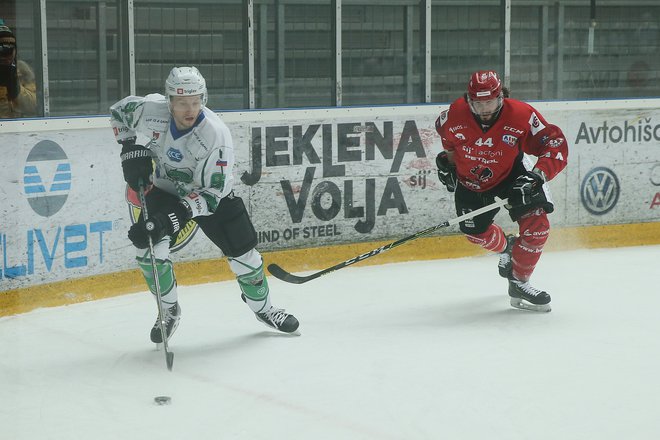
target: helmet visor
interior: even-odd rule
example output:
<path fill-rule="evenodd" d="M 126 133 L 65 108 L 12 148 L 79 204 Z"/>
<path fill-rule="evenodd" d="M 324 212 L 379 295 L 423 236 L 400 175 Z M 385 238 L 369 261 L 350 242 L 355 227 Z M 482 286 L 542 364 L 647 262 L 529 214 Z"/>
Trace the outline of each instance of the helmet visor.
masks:
<path fill-rule="evenodd" d="M 485 100 L 475 100 L 469 99 L 470 108 L 474 114 L 485 120 L 489 119 L 490 117 L 494 115 L 500 110 L 502 103 L 501 97 Z"/>
<path fill-rule="evenodd" d="M 190 111 L 199 113 L 203 104 L 203 94 L 187 96 L 170 96 L 170 107 L 171 111 L 178 112 L 183 112 Z"/>

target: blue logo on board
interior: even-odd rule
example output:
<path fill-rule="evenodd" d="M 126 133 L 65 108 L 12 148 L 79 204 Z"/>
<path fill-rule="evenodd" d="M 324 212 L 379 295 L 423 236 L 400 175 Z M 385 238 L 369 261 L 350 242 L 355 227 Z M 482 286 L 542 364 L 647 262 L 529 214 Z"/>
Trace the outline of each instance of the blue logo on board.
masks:
<path fill-rule="evenodd" d="M 64 150 L 56 143 L 50 140 L 42 140 L 35 145 L 28 155 L 24 169 L 23 181 L 25 194 L 32 209 L 40 216 L 49 217 L 57 213 L 64 205 L 68 197 L 71 187 L 71 164 Z"/>
<path fill-rule="evenodd" d="M 603 215 L 612 210 L 618 201 L 621 189 L 617 176 L 611 169 L 604 167 L 597 167 L 588 172 L 583 180 L 581 186 L 580 193 L 583 206 L 592 214 L 597 215 Z"/>

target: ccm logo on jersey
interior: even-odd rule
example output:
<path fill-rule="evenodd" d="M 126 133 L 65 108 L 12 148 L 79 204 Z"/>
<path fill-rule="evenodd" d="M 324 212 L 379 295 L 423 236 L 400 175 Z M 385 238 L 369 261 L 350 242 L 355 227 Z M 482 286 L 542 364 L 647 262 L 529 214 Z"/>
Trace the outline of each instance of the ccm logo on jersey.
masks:
<path fill-rule="evenodd" d="M 512 133 L 519 134 L 523 134 L 523 130 L 517 129 L 517 128 L 505 125 L 503 128 L 504 130 L 514 132 Z"/>

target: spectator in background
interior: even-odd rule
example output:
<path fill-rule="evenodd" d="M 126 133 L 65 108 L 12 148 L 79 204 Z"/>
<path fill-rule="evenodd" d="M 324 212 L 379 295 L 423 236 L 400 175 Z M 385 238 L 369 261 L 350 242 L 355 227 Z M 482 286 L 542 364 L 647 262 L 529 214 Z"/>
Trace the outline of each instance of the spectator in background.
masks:
<path fill-rule="evenodd" d="M 17 60 L 17 47 L 15 35 L 9 27 L 0 19 L 0 118 L 11 118 L 32 117 L 36 116 L 36 86 L 34 73 L 27 63 Z"/>

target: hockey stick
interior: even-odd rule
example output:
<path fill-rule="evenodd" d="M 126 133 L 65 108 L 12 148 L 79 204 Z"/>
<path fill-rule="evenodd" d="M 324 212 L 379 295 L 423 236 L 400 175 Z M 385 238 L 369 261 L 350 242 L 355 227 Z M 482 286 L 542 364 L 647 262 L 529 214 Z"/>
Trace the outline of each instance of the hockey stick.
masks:
<path fill-rule="evenodd" d="M 276 264 L 269 264 L 268 269 L 272 275 L 281 280 L 289 283 L 300 284 L 313 280 L 327 274 L 359 262 L 379 254 L 433 232 L 439 229 L 451 226 L 498 208 L 508 203 L 508 199 L 497 199 L 494 203 L 434 226 L 428 228 L 411 235 L 398 240 L 330 267 L 307 276 L 296 276 L 286 271 Z"/>
<path fill-rule="evenodd" d="M 173 365 L 174 353 L 169 351 L 164 320 L 163 305 L 161 297 L 161 292 L 158 272 L 156 264 L 156 258 L 154 254 L 154 247 L 152 237 L 148 234 L 148 239 L 151 263 L 155 286 L 158 310 L 158 315 L 159 323 L 167 367 L 169 371 L 172 371 Z M 145 195 L 145 186 L 143 182 L 140 182 L 138 194 L 140 201 L 143 216 L 147 229 L 149 229 L 148 214 Z"/>

